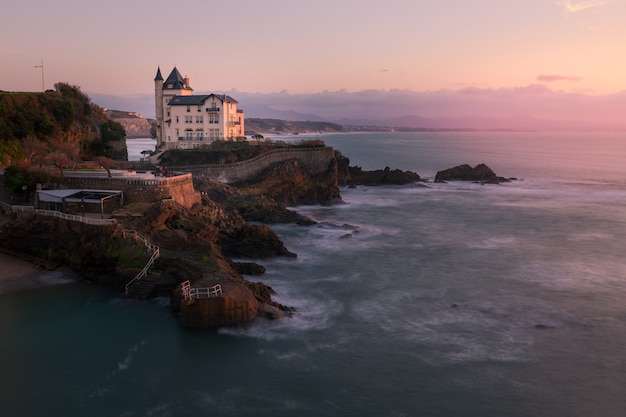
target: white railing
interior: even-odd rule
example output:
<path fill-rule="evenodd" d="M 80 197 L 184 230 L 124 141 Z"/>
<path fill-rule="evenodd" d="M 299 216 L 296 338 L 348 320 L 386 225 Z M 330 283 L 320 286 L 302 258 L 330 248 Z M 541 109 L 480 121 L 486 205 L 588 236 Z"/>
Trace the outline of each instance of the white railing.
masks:
<path fill-rule="evenodd" d="M 10 212 L 31 212 L 35 211 L 33 206 L 11 205 L 7 203 L 3 202 L 0 201 L 0 207 L 2 207 L 5 211 Z"/>
<path fill-rule="evenodd" d="M 149 252 L 154 252 L 154 251 L 159 249 L 158 246 L 154 245 L 151 243 L 149 241 L 146 237 L 135 231 L 134 230 L 124 229 L 123 232 L 123 236 L 124 238 L 131 237 L 136 241 L 141 243 L 144 244 Z"/>
<path fill-rule="evenodd" d="M 217 284 L 211 287 L 195 288 L 190 288 L 190 296 L 192 299 L 207 298 L 215 297 L 223 293 L 222 291 L 221 284 Z"/>
<path fill-rule="evenodd" d="M 34 210 L 34 206 L 21 206 L 15 205 L 17 206 L 12 206 L 12 211 L 18 213 L 16 212 L 25 213 L 33 213 L 35 209 Z"/>
<path fill-rule="evenodd" d="M 130 285 L 139 280 L 147 275 L 149 270 L 160 255 L 160 251 L 159 247 L 151 243 L 142 235 L 135 231 L 124 229 L 123 232 L 123 238 L 132 237 L 136 241 L 144 244 L 147 250 L 151 255 L 148 261 L 142 270 L 130 281 L 126 284 L 125 289 L 125 294 L 128 294 Z"/>
<path fill-rule="evenodd" d="M 73 221 L 77 221 L 88 224 L 97 225 L 114 225 L 118 222 L 114 219 L 98 219 L 80 216 L 68 214 L 57 211 L 52 210 L 36 209 L 35 212 L 37 215 L 41 215 L 55 217 Z"/>
<path fill-rule="evenodd" d="M 206 298 L 216 297 L 223 294 L 221 284 L 217 284 L 211 287 L 191 288 L 189 280 L 187 280 L 181 284 L 181 288 L 183 295 L 183 299 L 188 300 Z"/>
<path fill-rule="evenodd" d="M 32 206 L 12 205 L 2 202 L 0 202 L 0 206 L 7 211 L 15 213 L 34 213 L 38 215 L 61 218 L 68 220 L 81 222 L 83 223 L 95 225 L 113 225 L 118 223 L 115 219 L 98 219 L 74 215 L 52 210 L 36 209 Z"/>

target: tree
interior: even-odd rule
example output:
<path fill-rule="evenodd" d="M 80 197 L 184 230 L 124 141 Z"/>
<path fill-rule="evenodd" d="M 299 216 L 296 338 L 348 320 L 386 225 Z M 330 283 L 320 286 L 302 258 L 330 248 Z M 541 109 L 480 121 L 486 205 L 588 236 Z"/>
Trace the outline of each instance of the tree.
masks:
<path fill-rule="evenodd" d="M 69 159 L 67 155 L 63 152 L 56 150 L 47 155 L 47 161 L 59 169 L 61 177 L 64 177 L 64 169 L 68 167 L 69 163 Z"/>
<path fill-rule="evenodd" d="M 105 169 L 107 172 L 108 178 L 112 178 L 111 169 L 115 163 L 115 161 L 107 157 L 103 156 L 96 156 L 95 161 L 99 163 L 101 167 Z"/>
<path fill-rule="evenodd" d="M 46 163 L 46 157 L 48 153 L 48 143 L 40 140 L 32 136 L 27 136 L 22 142 L 22 148 L 26 159 L 32 164 L 36 166 L 41 167 Z"/>
<path fill-rule="evenodd" d="M 17 160 L 21 158 L 23 154 L 20 147 L 20 142 L 16 139 L 4 139 L 0 138 L 0 165 L 9 165 L 13 160 Z"/>
<path fill-rule="evenodd" d="M 76 109 L 72 101 L 68 99 L 63 99 L 54 109 L 54 115 L 59 124 L 62 126 L 63 130 L 67 130 L 75 119 L 76 115 Z"/>
<path fill-rule="evenodd" d="M 51 142 L 51 149 L 53 153 L 58 152 L 65 155 L 66 162 L 66 166 L 71 165 L 73 169 L 77 162 L 80 152 L 80 143 L 64 139 L 56 139 Z"/>
<path fill-rule="evenodd" d="M 27 201 L 30 194 L 34 194 L 37 184 L 48 182 L 49 178 L 45 172 L 36 170 L 31 170 L 24 166 L 10 166 L 5 169 L 4 176 L 4 182 L 5 188 L 20 199 Z"/>

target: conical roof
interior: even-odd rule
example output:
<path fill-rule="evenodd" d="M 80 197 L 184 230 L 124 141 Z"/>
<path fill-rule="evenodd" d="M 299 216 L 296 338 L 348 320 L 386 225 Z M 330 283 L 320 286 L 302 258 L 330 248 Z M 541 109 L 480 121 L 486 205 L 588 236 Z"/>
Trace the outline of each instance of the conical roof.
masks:
<path fill-rule="evenodd" d="M 191 90 L 191 88 L 185 85 L 185 80 L 175 66 L 165 82 L 163 88 L 166 89 L 172 89 Z"/>

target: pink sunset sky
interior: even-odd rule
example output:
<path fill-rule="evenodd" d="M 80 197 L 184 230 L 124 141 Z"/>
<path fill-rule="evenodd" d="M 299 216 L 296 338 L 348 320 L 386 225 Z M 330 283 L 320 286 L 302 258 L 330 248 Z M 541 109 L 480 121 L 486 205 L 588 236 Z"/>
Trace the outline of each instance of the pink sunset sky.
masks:
<path fill-rule="evenodd" d="M 190 77 L 195 93 L 227 93 L 237 99 L 249 118 L 273 111 L 294 112 L 335 120 L 350 118 L 386 119 L 399 116 L 444 117 L 525 117 L 579 121 L 607 128 L 626 128 L 626 97 L 626 0 L 388 0 L 383 2 L 368 0 L 240 0 L 236 2 L 195 1 L 177 2 L 157 0 L 145 1 L 24 0 L 5 4 L 0 19 L 0 91 L 42 91 L 41 68 L 34 68 L 43 61 L 44 88 L 48 89 L 61 80 L 80 87 L 97 104 L 106 107 L 139 112 L 150 118 L 154 116 L 153 80 L 159 65 L 165 78 L 174 66 Z"/>

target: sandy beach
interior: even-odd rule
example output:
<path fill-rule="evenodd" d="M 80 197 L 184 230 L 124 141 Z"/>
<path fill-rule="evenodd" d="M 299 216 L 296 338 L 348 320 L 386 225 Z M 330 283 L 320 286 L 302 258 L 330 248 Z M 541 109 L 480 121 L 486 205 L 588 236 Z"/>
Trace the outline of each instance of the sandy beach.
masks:
<path fill-rule="evenodd" d="M 53 285 L 73 282 L 73 280 L 65 275 L 60 271 L 53 270 L 53 271 L 41 269 L 32 263 L 4 253 L 0 253 L 0 294 L 18 291 L 48 285 Z"/>

